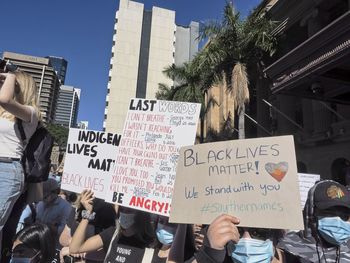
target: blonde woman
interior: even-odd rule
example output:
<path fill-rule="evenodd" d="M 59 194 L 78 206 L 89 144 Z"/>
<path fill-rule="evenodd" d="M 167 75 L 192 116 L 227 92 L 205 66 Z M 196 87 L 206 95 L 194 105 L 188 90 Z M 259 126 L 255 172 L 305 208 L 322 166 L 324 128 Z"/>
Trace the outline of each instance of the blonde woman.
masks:
<path fill-rule="evenodd" d="M 20 71 L 5 73 L 0 72 L 0 190 L 0 250 L 1 248 L 1 239 L 3 227 L 7 220 L 16 201 L 25 188 L 23 171 L 20 159 L 23 153 L 25 142 L 22 142 L 16 119 L 21 119 L 26 138 L 30 138 L 36 130 L 40 115 L 38 107 L 38 100 L 37 87 L 33 78 L 29 75 Z"/>

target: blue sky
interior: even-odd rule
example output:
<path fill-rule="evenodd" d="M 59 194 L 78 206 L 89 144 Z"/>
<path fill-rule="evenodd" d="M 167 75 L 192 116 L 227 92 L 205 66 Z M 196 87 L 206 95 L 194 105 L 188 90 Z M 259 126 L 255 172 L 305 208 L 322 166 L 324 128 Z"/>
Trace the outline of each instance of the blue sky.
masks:
<path fill-rule="evenodd" d="M 102 126 L 109 68 L 115 12 L 120 4 L 118 0 L 59 0 L 54 1 L 42 0 L 11 0 L 1 2 L 1 23 L 0 52 L 7 51 L 43 57 L 48 55 L 64 57 L 68 62 L 67 74 L 65 84 L 75 86 L 82 89 L 78 120 L 89 120 L 89 129 L 101 130 Z M 153 6 L 158 6 L 176 11 L 176 24 L 187 25 L 191 20 L 203 22 L 214 19 L 220 19 L 226 0 L 137 0 L 143 3 L 148 10 Z M 234 0 L 234 6 L 244 15 L 261 1 L 259 0 Z"/>

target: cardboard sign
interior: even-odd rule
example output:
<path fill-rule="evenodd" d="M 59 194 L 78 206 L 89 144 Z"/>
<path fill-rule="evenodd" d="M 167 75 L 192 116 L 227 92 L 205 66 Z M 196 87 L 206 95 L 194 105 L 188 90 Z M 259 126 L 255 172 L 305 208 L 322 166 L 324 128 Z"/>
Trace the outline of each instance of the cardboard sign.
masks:
<path fill-rule="evenodd" d="M 110 182 L 110 172 L 114 166 L 116 152 L 121 139 L 121 135 L 103 132 L 101 131 L 83 130 L 71 128 L 69 132 L 68 142 L 66 152 L 64 168 L 62 176 L 61 187 L 63 189 L 78 193 L 80 193 L 85 189 L 91 189 L 94 193 L 96 197 L 104 199 L 108 187 Z"/>
<path fill-rule="evenodd" d="M 303 229 L 302 212 L 300 206 L 300 198 L 293 138 L 292 136 L 275 137 L 241 140 L 227 141 L 197 145 L 190 147 L 183 147 L 180 152 L 180 157 L 178 163 L 174 192 L 170 215 L 170 222 L 177 223 L 188 223 L 209 224 L 218 216 L 224 213 L 234 215 L 240 219 L 240 226 L 289 229 Z"/>
<path fill-rule="evenodd" d="M 302 173 L 298 173 L 299 188 L 300 192 L 301 204 L 301 208 L 304 209 L 308 194 L 309 189 L 314 186 L 316 182 L 320 180 L 320 175 L 316 174 L 310 174 Z"/>
<path fill-rule="evenodd" d="M 179 154 L 180 147 L 194 144 L 200 109 L 200 104 L 183 102 L 163 101 L 139 99 L 131 99 L 116 159 L 116 165 L 112 175 L 112 190 L 107 193 L 106 201 L 120 204 L 120 205 L 158 214 L 168 216 L 172 197 L 173 188 L 176 172 L 176 166 Z"/>

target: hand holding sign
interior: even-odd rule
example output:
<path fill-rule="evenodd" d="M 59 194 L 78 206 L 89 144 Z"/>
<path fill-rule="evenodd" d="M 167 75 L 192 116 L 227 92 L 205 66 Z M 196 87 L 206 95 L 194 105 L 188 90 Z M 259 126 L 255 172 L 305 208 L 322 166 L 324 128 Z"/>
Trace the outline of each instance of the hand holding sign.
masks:
<path fill-rule="evenodd" d="M 232 242 L 236 243 L 240 240 L 240 235 L 236 225 L 240 222 L 238 218 L 228 215 L 225 214 L 218 216 L 210 225 L 207 232 L 207 236 L 211 247 L 217 250 L 221 250 L 225 248 L 225 245 L 230 241 L 234 241 Z"/>

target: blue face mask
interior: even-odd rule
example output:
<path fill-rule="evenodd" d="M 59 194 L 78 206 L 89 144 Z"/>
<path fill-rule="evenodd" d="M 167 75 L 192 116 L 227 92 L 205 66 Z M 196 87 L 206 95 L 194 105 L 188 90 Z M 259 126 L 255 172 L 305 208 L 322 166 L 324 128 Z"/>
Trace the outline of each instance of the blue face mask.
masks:
<path fill-rule="evenodd" d="M 318 230 L 320 234 L 325 240 L 331 244 L 335 245 L 339 245 L 349 240 L 350 238 L 350 222 L 344 221 L 339 217 L 325 217 L 318 220 Z"/>
<path fill-rule="evenodd" d="M 245 238 L 241 238 L 238 243 L 234 246 L 234 250 L 232 251 L 231 256 L 233 262 L 238 263 L 253 263 L 257 262 L 262 263 L 270 263 L 273 257 L 274 253 L 272 241 L 268 240 L 264 241 L 255 239 Z"/>
<path fill-rule="evenodd" d="M 156 234 L 159 241 L 161 243 L 164 245 L 169 245 L 173 243 L 174 237 L 175 229 L 170 227 L 166 227 L 166 226 L 160 223 L 158 223 L 157 228 Z"/>

